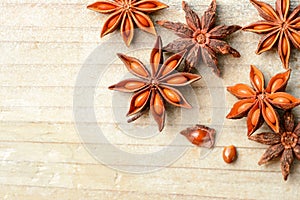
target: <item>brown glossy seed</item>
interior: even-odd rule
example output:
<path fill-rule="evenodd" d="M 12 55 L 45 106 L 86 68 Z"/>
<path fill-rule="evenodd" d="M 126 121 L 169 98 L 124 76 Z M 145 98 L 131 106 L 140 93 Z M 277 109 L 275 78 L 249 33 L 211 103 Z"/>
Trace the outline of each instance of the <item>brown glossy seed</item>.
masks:
<path fill-rule="evenodd" d="M 284 56 L 286 56 L 288 52 L 288 42 L 285 36 L 282 43 L 282 51 Z"/>
<path fill-rule="evenodd" d="M 118 15 L 109 20 L 109 23 L 107 25 L 108 28 L 110 28 L 115 25 L 117 20 L 118 20 L 119 16 Z"/>
<path fill-rule="evenodd" d="M 142 26 L 147 27 L 151 26 L 150 25 L 148 22 L 143 16 L 136 13 L 135 12 L 135 16 L 137 19 L 142 25 Z"/>
<path fill-rule="evenodd" d="M 130 68 L 136 73 L 141 76 L 146 77 L 148 76 L 147 72 L 141 67 L 139 63 L 135 62 L 131 62 L 130 64 Z"/>
<path fill-rule="evenodd" d="M 265 25 L 257 25 L 252 28 L 255 30 L 265 30 L 270 28 L 273 26 Z"/>
<path fill-rule="evenodd" d="M 145 101 L 148 99 L 149 95 L 150 92 L 148 91 L 146 91 L 144 92 L 138 96 L 135 100 L 135 104 L 134 104 L 136 108 L 138 108 L 142 106 L 143 104 L 144 106 Z"/>
<path fill-rule="evenodd" d="M 278 79 L 274 81 L 271 88 L 271 92 L 275 92 L 277 90 L 282 86 L 283 80 L 284 79 Z"/>
<path fill-rule="evenodd" d="M 155 72 L 157 72 L 159 64 L 160 64 L 160 53 L 158 52 L 157 51 L 153 57 L 153 65 L 155 69 L 154 68 Z"/>
<path fill-rule="evenodd" d="M 296 41 L 299 45 L 300 42 L 300 35 L 293 32 L 291 32 L 292 36 Z M 299 25 L 300 27 L 300 23 L 299 21 Z"/>
<path fill-rule="evenodd" d="M 208 136 L 208 132 L 200 129 L 195 130 L 194 132 L 190 133 L 191 138 L 192 140 L 191 142 L 196 145 L 199 146 L 203 143 L 203 139 L 207 137 Z"/>
<path fill-rule="evenodd" d="M 139 5 L 136 7 L 149 9 L 151 8 L 155 8 L 157 6 L 153 3 L 143 3 Z"/>
<path fill-rule="evenodd" d="M 178 62 L 178 60 L 174 60 L 170 62 L 165 66 L 165 68 L 162 74 L 163 75 L 165 75 L 171 71 L 175 68 Z"/>
<path fill-rule="evenodd" d="M 263 10 L 269 15 L 274 17 L 274 16 L 271 10 L 264 6 L 261 6 L 262 11 Z"/>
<path fill-rule="evenodd" d="M 154 101 L 154 105 L 153 103 L 155 113 L 159 115 L 162 115 L 163 111 L 163 107 L 161 99 L 159 95 L 160 94 L 156 94 Z"/>
<path fill-rule="evenodd" d="M 258 109 L 254 111 L 251 118 L 251 122 L 253 126 L 257 125 L 258 121 L 260 117 L 260 110 Z"/>
<path fill-rule="evenodd" d="M 126 18 L 125 22 L 125 26 L 124 30 L 126 33 L 127 31 L 129 35 L 129 31 L 131 30 L 131 27 L 130 22 L 128 18 Z"/>
<path fill-rule="evenodd" d="M 183 76 L 177 76 L 175 77 L 168 80 L 167 79 L 167 83 L 172 84 L 180 84 L 185 83 L 189 80 L 185 77 Z"/>
<path fill-rule="evenodd" d="M 237 152 L 235 146 L 232 145 L 224 147 L 223 152 L 223 160 L 227 163 L 229 164 L 230 163 L 234 162 L 236 160 L 237 156 Z"/>
<path fill-rule="evenodd" d="M 253 92 L 254 91 L 252 91 L 247 87 L 240 87 L 237 92 L 238 95 L 242 95 L 245 96 L 243 95 L 249 96 L 254 95 Z"/>
<path fill-rule="evenodd" d="M 110 10 L 115 8 L 115 6 L 111 4 L 103 3 L 102 3 L 98 5 L 97 8 L 99 10 Z"/>
<path fill-rule="evenodd" d="M 239 113 L 246 110 L 247 109 L 253 104 L 251 103 L 245 103 L 241 105 L 238 109 L 238 113 Z"/>
<path fill-rule="evenodd" d="M 163 91 L 167 98 L 171 101 L 175 103 L 179 103 L 181 99 L 179 95 L 174 91 L 169 89 L 163 89 Z"/>
<path fill-rule="evenodd" d="M 278 103 L 290 103 L 290 100 L 288 98 L 282 97 L 278 97 L 274 99 L 273 98 L 273 102 Z"/>
<path fill-rule="evenodd" d="M 269 107 L 266 107 L 265 111 L 267 119 L 273 124 L 276 123 L 276 119 L 273 112 L 272 111 Z"/>
<path fill-rule="evenodd" d="M 274 35 L 273 35 L 264 41 L 262 47 L 265 48 L 269 47 L 271 44 L 272 46 L 272 44 L 274 41 L 276 37 L 275 33 Z"/>
<path fill-rule="evenodd" d="M 126 83 L 124 87 L 129 90 L 132 90 L 140 88 L 146 84 L 142 82 L 137 82 L 131 81 L 127 83 Z"/>
<path fill-rule="evenodd" d="M 254 79 L 253 77 L 255 85 L 257 86 L 259 90 L 261 90 L 263 86 L 262 87 L 262 82 L 261 78 L 257 75 L 254 75 Z"/>

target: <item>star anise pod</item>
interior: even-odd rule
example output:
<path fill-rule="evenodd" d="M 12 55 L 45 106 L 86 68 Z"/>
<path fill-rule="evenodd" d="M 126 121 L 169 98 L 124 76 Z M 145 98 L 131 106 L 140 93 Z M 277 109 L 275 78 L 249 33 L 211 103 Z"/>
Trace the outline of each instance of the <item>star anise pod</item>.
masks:
<path fill-rule="evenodd" d="M 289 94 L 285 92 L 286 85 L 289 79 L 291 70 L 287 70 L 286 72 L 278 74 L 271 78 L 268 84 L 267 88 L 265 88 L 264 77 L 261 71 L 258 70 L 255 66 L 251 66 L 250 76 L 250 80 L 253 87 L 252 88 L 245 84 L 238 84 L 234 86 L 226 88 L 228 91 L 239 99 L 240 99 L 237 103 L 236 102 L 227 117 L 229 119 L 238 119 L 247 116 L 248 136 L 257 130 L 263 124 L 264 120 L 274 132 L 279 132 L 279 120 L 277 111 L 274 109 L 275 107 L 279 109 L 287 110 L 291 109 L 300 104 L 300 100 Z"/>
<path fill-rule="evenodd" d="M 276 0 L 276 10 L 273 9 L 269 4 L 262 2 L 254 0 L 249 1 L 255 6 L 259 13 L 259 14 L 264 20 L 259 21 L 249 25 L 243 28 L 243 30 L 252 32 L 260 34 L 267 34 L 262 37 L 256 51 L 257 55 L 269 50 L 276 45 L 278 46 L 278 53 L 281 60 L 285 69 L 289 69 L 289 63 L 291 43 L 298 49 L 300 49 L 300 35 L 299 31 L 300 27 L 300 19 L 299 15 L 300 11 L 300 5 L 295 8 L 292 12 L 289 12 L 290 0 Z"/>
<path fill-rule="evenodd" d="M 102 37 L 114 31 L 120 27 L 122 37 L 127 46 L 129 46 L 133 38 L 134 34 L 134 22 L 137 27 L 143 30 L 152 34 L 156 35 L 156 32 L 153 23 L 147 14 L 153 12 L 169 7 L 167 5 L 160 2 L 156 0 L 115 0 L 111 1 L 107 0 L 101 0 L 103 1 L 98 1 L 88 6 L 87 8 L 100 13 L 106 14 L 110 14 L 110 15 L 104 24 L 102 29 L 101 36 Z"/>
<path fill-rule="evenodd" d="M 279 133 L 267 132 L 262 133 L 249 137 L 249 139 L 263 144 L 270 145 L 270 146 L 265 152 L 262 156 L 258 163 L 260 165 L 265 164 L 269 161 L 281 156 L 280 162 L 281 160 L 281 169 L 284 180 L 287 180 L 288 176 L 290 172 L 290 169 L 295 157 L 300 160 L 300 138 L 299 140 L 300 132 L 300 123 L 295 127 L 294 116 L 290 111 L 286 111 L 283 117 L 283 123 Z"/>
<path fill-rule="evenodd" d="M 150 111 L 159 126 L 159 131 L 163 130 L 165 118 L 165 101 L 175 106 L 186 108 L 191 108 L 191 106 L 185 99 L 177 87 L 185 86 L 195 81 L 199 80 L 201 76 L 189 73 L 177 72 L 176 69 L 182 61 L 184 55 L 176 54 L 172 56 L 164 62 L 162 51 L 162 42 L 160 37 L 158 37 L 155 46 L 152 51 L 150 59 L 151 67 L 151 74 L 147 69 L 138 59 L 121 54 L 117 54 L 129 71 L 131 73 L 140 79 L 129 79 L 122 81 L 115 85 L 109 87 L 109 89 L 125 92 L 135 92 L 131 100 L 129 111 L 127 116 L 133 116 L 133 120 L 129 120 L 130 122 L 135 120 L 138 118 L 150 107 Z"/>
<path fill-rule="evenodd" d="M 182 1 L 182 7 L 186 14 L 186 19 L 187 25 L 179 22 L 174 23 L 169 21 L 157 21 L 158 24 L 162 26 L 175 32 L 180 38 L 175 40 L 162 49 L 166 51 L 176 53 L 187 49 L 186 60 L 186 67 L 184 71 L 190 72 L 193 69 L 199 64 L 201 60 L 209 67 L 211 67 L 216 74 L 220 77 L 220 71 L 218 65 L 217 54 L 230 54 L 236 57 L 240 57 L 240 54 L 234 49 L 230 47 L 228 43 L 222 40 L 224 38 L 242 28 L 236 25 L 231 26 L 227 26 L 223 25 L 215 26 L 216 10 L 216 0 L 213 0 L 209 8 L 200 19 L 196 13 L 190 8 L 186 2 Z"/>

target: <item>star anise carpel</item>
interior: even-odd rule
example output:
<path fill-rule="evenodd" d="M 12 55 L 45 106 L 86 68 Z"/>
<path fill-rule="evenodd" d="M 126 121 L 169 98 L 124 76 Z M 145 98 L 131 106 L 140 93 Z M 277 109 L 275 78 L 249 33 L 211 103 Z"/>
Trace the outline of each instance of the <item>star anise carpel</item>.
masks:
<path fill-rule="evenodd" d="M 147 14 L 169 7 L 167 5 L 155 0 L 102 0 L 94 3 L 88 6 L 87 8 L 100 13 L 106 14 L 110 14 L 110 15 L 104 24 L 102 29 L 101 36 L 102 37 L 114 31 L 120 27 L 121 34 L 126 45 L 129 46 L 134 36 L 134 24 L 139 28 L 143 30 L 152 34 L 156 35 L 156 31 L 153 23 Z"/>
<path fill-rule="evenodd" d="M 258 45 L 256 52 L 258 54 L 260 54 L 271 49 L 272 48 L 277 45 L 278 53 L 281 60 L 285 69 L 289 69 L 289 61 L 291 49 L 291 43 L 298 49 L 300 49 L 300 32 L 299 34 L 300 26 L 300 19 L 299 15 L 300 11 L 300 5 L 297 6 L 293 11 L 289 12 L 290 4 L 290 0 L 276 0 L 275 6 L 275 10 L 268 4 L 263 2 L 254 0 L 249 0 L 255 7 L 258 10 L 259 14 L 264 20 L 258 21 L 247 26 L 243 28 L 243 30 L 252 32 L 260 34 L 266 34 L 261 39 Z"/>
<path fill-rule="evenodd" d="M 218 63 L 217 54 L 230 54 L 236 57 L 240 57 L 240 54 L 227 43 L 223 39 L 242 28 L 236 25 L 229 26 L 221 25 L 215 26 L 216 12 L 216 0 L 213 0 L 211 4 L 204 14 L 201 18 L 189 7 L 187 3 L 183 1 L 182 4 L 183 10 L 185 11 L 187 24 L 179 22 L 161 21 L 157 21 L 158 24 L 166 28 L 171 30 L 180 37 L 169 44 L 162 49 L 168 52 L 177 53 L 187 49 L 185 64 L 186 63 L 185 71 L 189 72 L 195 68 L 200 64 L 201 60 L 209 67 L 211 67 L 216 75 L 220 76 L 220 71 L 218 67 Z"/>
<path fill-rule="evenodd" d="M 287 111 L 283 116 L 280 131 L 275 133 L 271 132 L 265 132 L 251 136 L 250 135 L 249 139 L 257 142 L 262 144 L 271 145 L 265 152 L 262 156 L 258 163 L 260 165 L 265 164 L 274 159 L 281 156 L 280 163 L 281 161 L 281 169 L 284 180 L 287 180 L 292 165 L 295 157 L 300 160 L 300 123 L 295 127 L 294 116 L 291 111 Z"/>
<path fill-rule="evenodd" d="M 159 127 L 159 131 L 163 130 L 165 118 L 165 101 L 175 106 L 185 108 L 191 108 L 191 106 L 177 88 L 180 87 L 185 86 L 195 81 L 199 80 L 201 76 L 194 74 L 181 72 L 177 72 L 176 70 L 182 61 L 184 56 L 180 54 L 176 54 L 170 57 L 164 62 L 162 50 L 162 42 L 160 37 L 158 37 L 155 45 L 151 53 L 150 59 L 151 67 L 151 74 L 142 62 L 135 58 L 120 54 L 118 55 L 125 65 L 130 73 L 138 78 L 127 79 L 109 87 L 109 89 L 124 92 L 133 92 L 134 94 L 131 99 L 129 111 L 126 115 L 134 118 L 136 120 L 149 108 L 152 115 Z M 130 122 L 134 120 L 129 120 Z"/>
<path fill-rule="evenodd" d="M 245 84 L 237 84 L 234 86 L 227 87 L 228 91 L 239 99 L 239 101 L 233 105 L 233 107 L 230 112 L 227 116 L 228 119 L 238 119 L 247 116 L 247 120 L 248 136 L 254 133 L 263 124 L 264 120 L 270 128 L 275 132 L 279 132 L 280 124 L 278 113 L 275 108 L 284 110 L 288 110 L 294 108 L 300 104 L 300 100 L 289 94 L 285 92 L 286 85 L 289 79 L 291 70 L 287 70 L 286 72 L 278 74 L 271 78 L 266 88 L 265 87 L 265 82 L 264 77 L 261 71 L 256 68 L 255 66 L 251 66 L 250 77 L 252 88 Z"/>

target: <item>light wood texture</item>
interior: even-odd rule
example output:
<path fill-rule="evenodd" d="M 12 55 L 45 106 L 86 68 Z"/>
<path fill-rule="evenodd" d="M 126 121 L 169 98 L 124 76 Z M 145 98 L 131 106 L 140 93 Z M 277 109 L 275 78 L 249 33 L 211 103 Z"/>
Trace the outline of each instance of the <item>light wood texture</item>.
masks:
<path fill-rule="evenodd" d="M 206 84 L 204 80 L 193 84 L 200 109 L 199 119 L 191 119 L 190 125 L 198 122 L 213 127 L 224 127 L 218 134 L 217 146 L 210 152 L 190 146 L 185 153 L 170 165 L 154 166 L 160 169 L 153 172 L 137 174 L 119 171 L 117 166 L 107 167 L 102 163 L 87 149 L 76 129 L 76 123 L 82 123 L 88 127 L 98 125 L 103 129 L 104 134 L 111 143 L 123 151 L 148 155 L 165 147 L 175 138 L 179 131 L 175 124 L 180 122 L 173 107 L 168 107 L 168 117 L 175 121 L 168 121 L 164 132 L 147 139 L 138 139 L 121 133 L 116 124 L 112 111 L 112 92 L 106 89 L 110 85 L 122 79 L 127 73 L 121 62 L 115 58 L 107 71 L 107 75 L 95 90 L 95 110 L 98 121 L 88 121 L 74 122 L 73 109 L 73 93 L 75 88 L 77 75 L 92 52 L 101 45 L 108 44 L 107 48 L 115 48 L 115 43 L 109 39 L 119 36 L 119 31 L 105 38 L 99 39 L 100 30 L 107 16 L 87 10 L 86 6 L 94 1 L 64 0 L 50 0 L 43 2 L 36 0 L 2 0 L 0 4 L 0 167 L 0 199 L 219 199 L 296 199 L 299 195 L 300 163 L 296 161 L 288 181 L 283 181 L 278 160 L 266 166 L 258 166 L 257 163 L 266 146 L 246 140 L 246 120 L 226 120 L 212 124 L 212 110 L 220 109 L 228 112 L 236 99 L 226 92 L 226 104 L 214 106 L 208 92 L 219 88 Z M 239 32 L 228 39 L 231 45 L 241 53 L 242 57 L 238 59 L 227 56 L 220 56 L 219 63 L 222 71 L 223 87 L 241 82 L 249 84 L 249 65 L 254 64 L 264 72 L 268 81 L 274 74 L 284 71 L 275 50 L 263 54 L 259 56 L 254 53 L 260 36 L 251 33 Z M 255 9 L 248 0 L 218 0 L 218 24 L 238 24 L 242 26 L 260 19 Z M 138 31 L 132 48 L 128 49 L 121 43 L 117 43 L 124 53 L 136 56 L 147 63 L 151 46 L 143 46 L 143 38 L 154 42 L 156 38 Z M 168 0 L 170 8 L 152 15 L 152 20 L 165 19 L 185 22 L 180 0 Z M 287 90 L 300 98 L 298 51 L 293 49 L 290 66 L 293 71 Z M 238 151 L 238 160 L 229 166 L 222 161 L 222 147 L 234 144 Z M 210 0 L 195 1 L 189 0 L 190 5 L 200 14 L 209 6 Z M 157 27 L 157 31 L 166 43 L 176 37 L 165 29 Z M 125 111 L 121 115 L 125 117 L 129 95 L 124 95 L 122 104 L 116 105 Z M 128 126 L 132 129 L 143 124 L 141 119 L 134 124 L 127 125 L 124 120 L 122 126 Z M 153 124 L 153 120 L 145 115 L 144 122 Z M 143 168 L 143 164 L 132 162 L 132 166 Z M 292 1 L 290 6 L 295 7 L 300 1 Z M 91 105 L 86 104 L 82 109 L 92 109 Z M 274 5 L 274 0 L 266 0 L 269 4 Z M 132 51 L 133 48 L 142 48 L 142 51 Z M 300 116 L 299 108 L 295 108 L 295 113 Z M 97 141 L 93 141 L 99 145 L 108 145 Z M 105 156 L 110 156 L 110 152 L 103 152 Z M 200 159 L 204 152 L 209 152 Z M 100 63 L 99 68 L 106 67 Z M 265 126 L 261 130 L 268 130 Z M 110 165 L 114 163 L 104 163 Z"/>

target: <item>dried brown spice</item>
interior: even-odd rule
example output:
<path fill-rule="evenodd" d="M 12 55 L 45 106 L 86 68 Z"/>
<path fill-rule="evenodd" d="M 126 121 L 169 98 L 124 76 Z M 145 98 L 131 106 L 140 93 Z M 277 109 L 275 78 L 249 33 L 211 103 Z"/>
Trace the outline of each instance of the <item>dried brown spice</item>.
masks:
<path fill-rule="evenodd" d="M 300 123 L 295 127 L 294 115 L 290 111 L 286 111 L 282 119 L 282 124 L 279 133 L 267 132 L 262 133 L 249 137 L 249 139 L 257 142 L 262 144 L 271 145 L 265 152 L 262 156 L 258 163 L 260 165 L 265 164 L 274 159 L 281 156 L 280 163 L 281 161 L 281 169 L 284 180 L 287 180 L 288 176 L 290 173 L 291 166 L 294 160 L 294 156 L 295 157 L 300 160 L 300 142 L 299 138 L 300 134 Z"/>
<path fill-rule="evenodd" d="M 264 20 L 259 21 L 251 24 L 243 28 L 243 30 L 252 32 L 260 34 L 267 34 L 262 37 L 256 51 L 257 55 L 269 50 L 276 45 L 278 46 L 278 53 L 281 60 L 285 69 L 289 69 L 289 63 L 291 43 L 298 49 L 300 49 L 300 35 L 299 31 L 300 27 L 300 19 L 299 15 L 300 11 L 300 4 L 291 12 L 289 12 L 290 0 L 276 0 L 275 7 L 276 7 L 275 11 L 269 4 L 254 0 L 249 1 L 255 6 L 259 13 L 259 14 Z"/>
<path fill-rule="evenodd" d="M 176 54 L 172 56 L 164 62 L 162 51 L 162 42 L 160 37 L 158 37 L 150 57 L 151 69 L 151 74 L 148 70 L 138 59 L 121 54 L 118 55 L 125 65 L 130 73 L 139 78 L 137 79 L 129 79 L 122 81 L 115 85 L 110 86 L 109 89 L 124 92 L 135 92 L 131 100 L 129 111 L 127 116 L 132 116 L 134 117 L 128 121 L 131 122 L 137 119 L 150 107 L 150 111 L 157 123 L 160 131 L 163 130 L 165 118 L 165 101 L 175 106 L 186 108 L 191 108 L 191 106 L 185 99 L 181 93 L 177 88 L 188 85 L 195 81 L 199 80 L 202 77 L 196 74 L 177 72 L 176 69 L 182 61 L 184 55 Z"/>
<path fill-rule="evenodd" d="M 170 52 L 177 53 L 187 49 L 186 60 L 186 66 L 184 70 L 185 71 L 189 72 L 193 69 L 200 63 L 201 59 L 207 66 L 212 68 L 215 74 L 220 75 L 220 71 L 218 65 L 217 54 L 230 54 L 237 58 L 241 55 L 226 42 L 222 40 L 242 27 L 236 25 L 228 26 L 223 25 L 215 26 L 216 12 L 216 0 L 213 0 L 210 6 L 201 18 L 190 8 L 186 2 L 182 1 L 182 7 L 186 14 L 186 19 L 187 25 L 179 22 L 174 23 L 169 21 L 157 21 L 158 24 L 166 28 L 171 30 L 180 37 L 163 48 L 165 51 Z"/>
<path fill-rule="evenodd" d="M 193 144 L 200 147 L 212 148 L 214 144 L 216 131 L 214 129 L 207 127 L 203 125 L 198 125 L 197 123 L 197 125 L 191 128 L 188 128 L 180 132 L 183 135 Z"/>
<path fill-rule="evenodd" d="M 110 14 L 110 15 L 104 24 L 102 29 L 101 36 L 102 37 L 114 31 L 120 27 L 122 37 L 127 46 L 129 47 L 134 35 L 134 23 L 139 28 L 143 30 L 152 34 L 156 35 L 156 32 L 153 23 L 147 14 L 169 7 L 167 5 L 160 2 L 156 0 L 115 0 L 111 1 L 107 0 L 101 0 L 103 1 L 98 1 L 88 6 L 87 8 L 100 13 L 106 14 Z"/>
<path fill-rule="evenodd" d="M 224 161 L 229 164 L 233 162 L 237 159 L 237 154 L 236 147 L 232 145 L 224 147 L 222 155 Z"/>
<path fill-rule="evenodd" d="M 286 72 L 278 74 L 271 78 L 267 87 L 265 89 L 264 77 L 261 71 L 258 70 L 255 66 L 251 66 L 250 76 L 250 80 L 253 87 L 252 88 L 245 84 L 236 84 L 235 86 L 227 87 L 228 91 L 239 99 L 240 99 L 237 103 L 236 102 L 227 117 L 229 119 L 237 119 L 248 116 L 247 117 L 248 136 L 255 132 L 263 123 L 265 121 L 274 132 L 279 132 L 279 120 L 277 112 L 274 107 L 281 109 L 286 110 L 292 109 L 300 104 L 300 100 L 289 94 L 285 92 L 286 85 L 289 79 L 291 70 L 287 70 Z"/>

